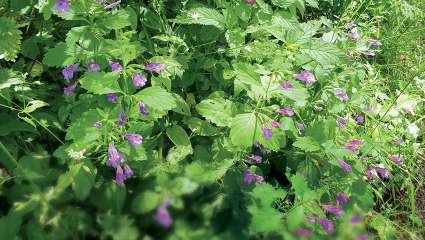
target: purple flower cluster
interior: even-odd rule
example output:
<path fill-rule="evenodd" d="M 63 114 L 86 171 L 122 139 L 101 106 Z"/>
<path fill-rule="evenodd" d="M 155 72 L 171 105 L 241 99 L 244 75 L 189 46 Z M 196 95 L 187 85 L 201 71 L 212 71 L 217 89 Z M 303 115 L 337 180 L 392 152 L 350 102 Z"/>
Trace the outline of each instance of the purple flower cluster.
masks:
<path fill-rule="evenodd" d="M 252 163 L 254 162 L 258 164 L 262 162 L 262 157 L 260 156 L 255 155 L 251 154 L 252 155 L 247 156 L 247 160 Z"/>
<path fill-rule="evenodd" d="M 119 153 L 114 144 L 110 143 L 108 149 L 108 159 L 106 163 L 106 165 L 115 168 L 116 172 L 116 177 L 115 179 L 118 184 L 122 184 L 125 180 L 133 176 L 133 172 L 131 168 L 126 164 L 122 167 L 121 164 L 124 160 L 124 156 L 120 153 Z"/>
<path fill-rule="evenodd" d="M 111 69 L 112 72 L 118 72 L 122 70 L 122 66 L 117 62 L 109 61 L 109 65 Z"/>
<path fill-rule="evenodd" d="M 338 116 L 337 119 L 337 125 L 340 129 L 345 128 L 345 124 L 347 121 L 348 120 L 342 117 Z"/>
<path fill-rule="evenodd" d="M 70 10 L 70 4 L 69 0 L 59 0 L 54 4 L 53 8 L 59 12 L 64 13 L 62 12 L 66 12 Z"/>
<path fill-rule="evenodd" d="M 65 80 L 69 80 L 73 78 L 74 74 L 74 72 L 78 69 L 79 65 L 80 64 L 73 64 L 63 68 L 62 73 L 64 77 Z"/>
<path fill-rule="evenodd" d="M 330 213 L 334 214 L 339 217 L 343 215 L 344 212 L 341 206 L 339 205 L 329 205 L 325 204 L 327 205 L 322 205 L 322 208 L 326 211 Z"/>
<path fill-rule="evenodd" d="M 126 117 L 124 112 L 120 112 L 118 121 L 116 123 L 117 126 L 122 126 L 128 122 L 128 119 Z"/>
<path fill-rule="evenodd" d="M 342 159 L 337 159 L 338 162 L 340 166 L 346 174 L 350 172 L 351 172 L 352 167 L 350 167 L 352 166 L 348 164 Z"/>
<path fill-rule="evenodd" d="M 294 85 L 288 82 L 283 82 L 280 84 L 283 89 L 288 90 L 293 89 L 294 86 L 292 86 Z"/>
<path fill-rule="evenodd" d="M 335 197 L 336 197 L 336 200 L 340 203 L 338 204 L 343 204 L 347 203 L 349 199 L 347 195 L 343 193 L 337 193 Z"/>
<path fill-rule="evenodd" d="M 254 183 L 252 182 L 263 183 L 264 181 L 264 180 L 263 176 L 258 175 L 254 173 L 253 173 L 247 169 L 244 169 L 242 170 L 243 174 L 243 179 L 244 183 L 249 184 Z"/>
<path fill-rule="evenodd" d="M 389 160 L 390 160 L 396 164 L 399 165 L 403 165 L 404 163 L 404 162 L 400 157 L 395 155 L 391 155 L 390 157 L 389 155 Z"/>
<path fill-rule="evenodd" d="M 309 84 L 312 84 L 316 82 L 315 75 L 314 77 L 313 73 L 307 70 L 301 72 L 300 73 L 294 74 L 294 76 L 297 80 L 305 82 Z"/>
<path fill-rule="evenodd" d="M 146 116 L 148 116 L 150 114 L 145 104 L 143 103 L 145 102 L 139 102 L 139 109 L 140 113 L 141 113 Z"/>
<path fill-rule="evenodd" d="M 154 219 L 158 224 L 167 229 L 168 228 L 173 224 L 173 220 L 167 208 L 170 204 L 171 206 L 171 201 L 167 198 L 161 206 L 157 208 L 156 212 L 154 216 Z"/>
<path fill-rule="evenodd" d="M 348 100 L 348 96 L 346 92 L 339 88 L 336 88 L 335 91 L 335 95 L 339 98 L 344 101 Z"/>
<path fill-rule="evenodd" d="M 290 116 L 290 117 L 294 115 L 294 112 L 292 108 L 288 107 L 289 108 L 278 109 L 277 112 L 282 115 L 285 116 L 285 115 Z"/>
<path fill-rule="evenodd" d="M 142 75 L 144 74 L 136 73 L 138 74 L 133 74 L 132 76 L 132 80 L 135 87 L 142 87 L 146 85 L 147 80 L 146 76 Z"/>
<path fill-rule="evenodd" d="M 128 133 L 124 134 L 124 138 L 132 145 L 135 146 L 139 145 L 143 143 L 143 137 L 141 135 L 133 133 Z"/>
<path fill-rule="evenodd" d="M 380 178 L 384 180 L 389 178 L 390 177 L 390 173 L 389 170 L 383 167 L 374 167 L 370 168 L 365 168 L 365 170 L 364 170 L 366 174 L 368 179 L 370 180 L 374 180 L 375 179 Z"/>
<path fill-rule="evenodd" d="M 345 148 L 346 149 L 353 152 L 353 153 L 357 153 L 360 149 L 360 145 L 364 144 L 363 143 L 361 140 L 357 139 L 354 139 L 350 140 L 346 143 Z"/>
<path fill-rule="evenodd" d="M 164 64 L 160 62 L 156 61 L 157 62 L 153 62 L 148 64 L 144 66 L 144 70 L 150 72 L 154 72 L 159 73 L 165 69 L 166 68 L 165 64 Z"/>
<path fill-rule="evenodd" d="M 263 130 L 262 134 L 263 136 L 266 140 L 270 140 L 272 137 L 272 129 L 268 127 L 264 126 L 263 125 Z"/>
<path fill-rule="evenodd" d="M 92 61 L 88 63 L 87 67 L 87 71 L 90 72 L 99 72 L 101 70 L 100 65 L 95 62 L 96 61 Z"/>
<path fill-rule="evenodd" d="M 110 93 L 106 94 L 107 98 L 108 101 L 112 103 L 115 103 L 118 99 L 118 98 L 117 94 L 113 93 Z"/>
<path fill-rule="evenodd" d="M 66 87 L 64 87 L 64 95 L 69 96 L 72 94 L 78 85 L 78 82 L 77 81 L 73 83 Z"/>

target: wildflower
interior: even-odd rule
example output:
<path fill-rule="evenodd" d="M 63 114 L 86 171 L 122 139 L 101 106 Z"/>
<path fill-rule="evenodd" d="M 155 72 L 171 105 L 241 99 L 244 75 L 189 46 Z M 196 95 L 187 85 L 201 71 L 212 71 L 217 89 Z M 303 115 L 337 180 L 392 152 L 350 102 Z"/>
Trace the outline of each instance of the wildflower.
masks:
<path fill-rule="evenodd" d="M 379 177 L 378 173 L 375 168 L 365 168 L 365 173 L 367 174 L 367 178 L 370 180 L 373 180 Z"/>
<path fill-rule="evenodd" d="M 341 206 L 337 205 L 322 205 L 322 207 L 325 211 L 335 214 L 337 216 L 342 216 L 344 212 Z"/>
<path fill-rule="evenodd" d="M 130 165 L 125 164 L 124 167 L 124 175 L 126 179 L 130 178 L 134 174 L 132 170 L 129 166 Z"/>
<path fill-rule="evenodd" d="M 292 108 L 288 107 L 288 108 L 279 109 L 276 111 L 282 115 L 293 116 L 294 114 L 294 112 Z"/>
<path fill-rule="evenodd" d="M 390 175 L 390 174 L 389 170 L 383 167 L 376 167 L 375 169 L 379 176 L 383 179 L 389 179 Z"/>
<path fill-rule="evenodd" d="M 310 224 L 314 223 L 315 221 L 315 217 L 311 215 L 310 215 L 305 218 L 307 218 L 307 222 Z"/>
<path fill-rule="evenodd" d="M 362 140 L 357 139 L 354 139 L 350 140 L 346 143 L 349 145 L 359 145 L 363 144 Z"/>
<path fill-rule="evenodd" d="M 139 102 L 139 109 L 140 113 L 141 113 L 146 116 L 148 116 L 150 114 L 144 103 L 145 102 Z"/>
<path fill-rule="evenodd" d="M 110 143 L 108 149 L 108 158 L 107 163 L 106 161 L 107 166 L 111 166 L 115 168 L 117 168 L 122 161 L 124 160 L 124 156 L 120 153 L 119 153 L 114 144 Z"/>
<path fill-rule="evenodd" d="M 304 130 L 305 129 L 305 125 L 301 123 L 297 123 L 296 125 L 299 130 Z"/>
<path fill-rule="evenodd" d="M 298 80 L 311 84 L 316 82 L 316 80 L 312 72 L 311 72 L 307 70 L 301 72 L 293 75 Z"/>
<path fill-rule="evenodd" d="M 158 73 L 164 70 L 165 68 L 165 64 L 163 64 L 160 62 L 153 62 L 151 63 L 150 63 L 146 65 L 145 64 L 144 70 L 151 72 L 155 72 Z"/>
<path fill-rule="evenodd" d="M 128 142 L 134 146 L 136 146 L 142 144 L 143 140 L 143 137 L 141 135 L 132 133 L 126 133 L 124 136 L 124 137 Z"/>
<path fill-rule="evenodd" d="M 90 62 L 89 62 L 87 66 L 88 70 L 86 71 L 91 72 L 96 72 L 100 71 L 100 64 L 99 66 L 96 62 L 92 61 Z"/>
<path fill-rule="evenodd" d="M 344 204 L 349 201 L 347 200 L 349 199 L 347 195 L 343 193 L 337 193 L 336 196 L 337 201 L 341 204 Z"/>
<path fill-rule="evenodd" d="M 357 114 L 355 117 L 355 121 L 359 124 L 363 124 L 364 122 L 364 116 L 360 114 Z"/>
<path fill-rule="evenodd" d="M 275 128 L 280 128 L 281 127 L 280 123 L 276 121 L 272 121 L 271 125 Z"/>
<path fill-rule="evenodd" d="M 140 73 L 136 74 L 133 74 L 132 76 L 132 80 L 135 87 L 142 87 L 146 85 L 147 79 L 143 74 L 139 74 Z"/>
<path fill-rule="evenodd" d="M 355 27 L 356 27 L 356 25 L 354 21 L 351 21 L 349 22 L 345 25 L 346 30 L 347 29 L 351 29 Z"/>
<path fill-rule="evenodd" d="M 105 6 L 105 9 L 110 10 L 114 8 L 120 4 L 121 2 L 121 0 L 118 1 Z"/>
<path fill-rule="evenodd" d="M 107 99 L 108 101 L 113 103 L 117 101 L 118 100 L 118 96 L 114 93 L 108 93 L 107 95 L 106 93 Z"/>
<path fill-rule="evenodd" d="M 404 144 L 404 139 L 400 136 L 396 136 L 398 137 L 396 137 L 391 141 L 395 144 Z"/>
<path fill-rule="evenodd" d="M 361 216 L 357 214 L 353 215 L 350 219 L 350 223 L 352 224 L 356 224 L 361 222 Z"/>
<path fill-rule="evenodd" d="M 121 184 L 126 180 L 126 176 L 124 174 L 123 170 L 120 165 L 117 165 L 116 169 L 116 173 L 115 182 L 116 180 L 117 184 Z"/>
<path fill-rule="evenodd" d="M 102 127 L 102 123 L 99 121 L 98 121 L 93 125 L 97 128 L 101 128 Z"/>
<path fill-rule="evenodd" d="M 116 72 L 117 70 L 117 72 L 122 70 L 122 66 L 117 62 L 109 61 L 109 65 L 111 69 L 111 71 Z"/>
<path fill-rule="evenodd" d="M 369 42 L 372 46 L 380 46 L 383 44 L 377 39 L 370 39 Z"/>
<path fill-rule="evenodd" d="M 345 127 L 344 123 L 345 124 L 347 120 L 345 118 L 341 117 L 338 116 L 337 119 L 337 125 L 340 129 L 345 128 Z"/>
<path fill-rule="evenodd" d="M 348 96 L 346 92 L 339 88 L 336 88 L 335 91 L 335 95 L 340 98 L 340 99 L 344 101 L 348 100 Z"/>
<path fill-rule="evenodd" d="M 334 225 L 332 221 L 325 218 L 320 218 L 320 216 L 317 220 L 320 225 L 322 225 L 326 232 L 331 233 L 329 232 L 333 232 L 334 228 Z"/>
<path fill-rule="evenodd" d="M 298 228 L 295 232 L 295 234 L 299 237 L 309 237 L 311 233 L 312 232 L 308 229 L 304 228 Z"/>
<path fill-rule="evenodd" d="M 261 144 L 257 141 L 254 143 L 254 147 L 255 146 L 259 149 L 262 154 L 266 154 L 268 153 L 268 149 Z"/>
<path fill-rule="evenodd" d="M 127 123 L 128 120 L 127 119 L 125 116 L 125 113 L 124 112 L 120 112 L 118 121 L 116 123 L 117 126 L 122 126 Z"/>
<path fill-rule="evenodd" d="M 261 183 L 265 182 L 264 181 L 264 178 L 261 176 L 251 172 L 247 169 L 243 169 L 243 180 L 246 184 L 250 184 L 254 182 Z"/>
<path fill-rule="evenodd" d="M 356 146 L 352 145 L 347 145 L 346 144 L 345 149 L 350 151 L 354 153 L 357 153 L 358 152 L 360 148 Z"/>
<path fill-rule="evenodd" d="M 262 158 L 261 156 L 253 155 L 254 154 L 247 156 L 248 161 L 251 162 L 256 162 L 258 164 L 262 162 Z"/>
<path fill-rule="evenodd" d="M 253 4 L 257 1 L 255 0 L 245 0 L 243 1 L 247 4 Z"/>
<path fill-rule="evenodd" d="M 359 37 L 358 33 L 356 32 L 351 31 L 347 33 L 347 36 L 352 39 L 355 40 L 357 40 Z"/>
<path fill-rule="evenodd" d="M 64 79 L 69 80 L 73 78 L 74 72 L 78 69 L 79 65 L 80 64 L 73 64 L 63 68 L 62 73 L 64 77 Z"/>
<path fill-rule="evenodd" d="M 360 234 L 357 236 L 357 240 L 368 240 L 368 235 L 366 234 Z"/>
<path fill-rule="evenodd" d="M 173 220 L 170 215 L 165 204 L 163 204 L 158 208 L 157 209 L 154 218 L 154 219 L 157 223 L 165 228 L 169 228 L 173 223 Z"/>
<path fill-rule="evenodd" d="M 64 13 L 62 12 L 66 12 L 70 10 L 70 4 L 69 0 L 59 0 L 54 4 L 53 8 L 59 12 Z"/>
<path fill-rule="evenodd" d="M 263 131 L 262 133 L 263 137 L 267 140 L 271 139 L 272 135 L 272 131 L 271 129 L 267 127 L 263 127 Z"/>
<path fill-rule="evenodd" d="M 402 165 L 404 163 L 402 159 L 398 156 L 394 155 L 391 155 L 390 157 L 389 155 L 389 159 L 393 162 L 398 165 Z"/>
<path fill-rule="evenodd" d="M 348 164 L 342 159 L 337 159 L 339 164 L 345 173 L 349 173 L 351 170 L 351 166 Z"/>
<path fill-rule="evenodd" d="M 366 52 L 367 56 L 368 56 L 373 57 L 371 56 L 376 56 L 376 52 L 372 50 L 369 50 Z"/>
<path fill-rule="evenodd" d="M 78 82 L 75 82 L 70 85 L 66 87 L 64 87 L 64 95 L 69 96 L 72 94 L 78 85 Z"/>
<path fill-rule="evenodd" d="M 293 89 L 294 86 L 292 86 L 294 85 L 288 82 L 283 82 L 280 84 L 283 89 L 288 90 Z"/>

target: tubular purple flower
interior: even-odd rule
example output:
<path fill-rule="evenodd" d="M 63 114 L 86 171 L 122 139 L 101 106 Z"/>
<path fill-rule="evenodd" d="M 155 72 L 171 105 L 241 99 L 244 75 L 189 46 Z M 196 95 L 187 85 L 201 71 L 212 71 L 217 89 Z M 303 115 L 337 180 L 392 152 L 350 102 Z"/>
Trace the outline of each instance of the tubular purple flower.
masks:
<path fill-rule="evenodd" d="M 117 184 L 121 184 L 126 180 L 126 176 L 124 174 L 123 170 L 119 164 L 116 168 L 116 175 L 115 180 Z"/>
<path fill-rule="evenodd" d="M 359 124 L 363 124 L 364 122 L 364 116 L 360 114 L 357 114 L 355 117 L 355 121 Z"/>
<path fill-rule="evenodd" d="M 376 167 L 375 169 L 378 174 L 381 177 L 379 178 L 386 180 L 384 179 L 388 179 L 390 178 L 390 174 L 389 170 L 383 167 Z"/>
<path fill-rule="evenodd" d="M 335 91 L 335 95 L 339 98 L 344 101 L 348 100 L 348 96 L 346 92 L 339 88 L 336 88 Z"/>
<path fill-rule="evenodd" d="M 258 164 L 262 162 L 262 158 L 261 156 L 253 155 L 254 154 L 247 156 L 247 160 L 252 163 L 252 162 L 256 162 Z"/>
<path fill-rule="evenodd" d="M 267 140 L 271 139 L 272 135 L 272 131 L 271 129 L 267 127 L 263 127 L 263 131 L 262 133 L 263 137 Z"/>
<path fill-rule="evenodd" d="M 344 123 L 345 124 L 347 120 L 345 118 L 341 117 L 338 116 L 337 119 L 337 125 L 340 129 L 345 128 L 345 127 Z"/>
<path fill-rule="evenodd" d="M 99 121 L 98 121 L 93 125 L 97 128 L 101 128 L 102 127 L 102 123 Z"/>
<path fill-rule="evenodd" d="M 378 178 L 379 176 L 375 168 L 365 168 L 365 170 L 364 170 L 367 175 L 367 177 L 369 180 L 373 180 Z"/>
<path fill-rule="evenodd" d="M 319 216 L 317 220 L 320 225 L 322 225 L 322 226 L 325 230 L 325 231 L 329 233 L 334 231 L 334 225 L 332 221 L 325 218 L 321 218 Z"/>
<path fill-rule="evenodd" d="M 106 94 L 107 98 L 108 101 L 112 103 L 115 103 L 118 99 L 118 98 L 117 94 L 113 93 L 110 93 Z"/>
<path fill-rule="evenodd" d="M 404 162 L 403 161 L 400 157 L 395 155 L 391 155 L 390 157 L 389 155 L 389 159 L 393 162 L 398 165 L 403 165 Z"/>
<path fill-rule="evenodd" d="M 358 33 L 356 32 L 351 31 L 347 33 L 347 36 L 352 39 L 355 40 L 357 40 L 359 37 Z"/>
<path fill-rule="evenodd" d="M 146 76 L 145 76 L 142 74 L 136 73 L 138 74 L 133 74 L 132 76 L 132 80 L 135 87 L 142 87 L 146 85 L 147 80 Z"/>
<path fill-rule="evenodd" d="M 53 8 L 59 12 L 64 13 L 62 12 L 66 12 L 70 10 L 70 4 L 69 0 L 59 0 L 54 4 Z"/>
<path fill-rule="evenodd" d="M 64 95 L 68 96 L 72 94 L 77 87 L 78 86 L 78 82 L 75 82 L 66 87 L 64 87 Z"/>
<path fill-rule="evenodd" d="M 158 73 L 164 70 L 166 66 L 160 62 L 156 61 L 157 62 L 148 63 L 150 64 L 145 65 L 144 70 L 148 71 L 149 72 L 154 72 Z"/>
<path fill-rule="evenodd" d="M 281 127 L 280 123 L 276 121 L 272 121 L 271 125 L 275 128 L 280 128 Z"/>
<path fill-rule="evenodd" d="M 124 167 L 124 173 L 125 179 L 131 178 L 130 177 L 134 174 L 132 170 L 129 166 L 130 165 L 125 164 Z"/>
<path fill-rule="evenodd" d="M 124 137 L 128 142 L 134 146 L 135 146 L 139 145 L 143 143 L 143 137 L 141 135 L 133 133 L 126 133 L 124 136 Z"/>
<path fill-rule="evenodd" d="M 280 84 L 283 89 L 288 90 L 293 89 L 293 84 L 292 84 L 288 82 L 283 82 Z"/>
<path fill-rule="evenodd" d="M 147 108 L 144 103 L 145 102 L 139 102 L 139 109 L 140 113 L 141 113 L 146 116 L 148 116 L 150 114 Z"/>
<path fill-rule="evenodd" d="M 117 126 L 122 126 L 127 123 L 128 120 L 127 119 L 124 112 L 120 112 L 118 121 L 116 123 Z"/>
<path fill-rule="evenodd" d="M 111 69 L 111 71 L 115 72 L 120 71 L 122 70 L 122 66 L 117 62 L 109 61 L 109 65 Z"/>
<path fill-rule="evenodd" d="M 353 224 L 357 224 L 361 222 L 361 216 L 357 214 L 353 215 L 350 219 L 350 223 Z"/>
<path fill-rule="evenodd" d="M 336 193 L 336 197 L 335 195 L 337 201 L 341 204 L 344 204 L 349 201 L 347 200 L 349 199 L 347 195 L 343 193 Z"/>
<path fill-rule="evenodd" d="M 362 145 L 363 144 L 362 140 L 356 139 L 351 139 L 353 140 L 349 140 L 347 143 L 347 145 Z"/>
<path fill-rule="evenodd" d="M 355 27 L 356 27 L 356 25 L 354 21 L 351 21 L 349 22 L 345 25 L 346 30 L 347 29 L 351 29 Z"/>
<path fill-rule="evenodd" d="M 254 182 L 261 183 L 265 182 L 264 181 L 264 178 L 261 176 L 251 172 L 247 169 L 244 169 L 242 170 L 243 174 L 243 180 L 246 184 L 250 184 Z"/>
<path fill-rule="evenodd" d="M 290 117 L 294 115 L 294 112 L 292 108 L 288 107 L 289 108 L 278 109 L 277 112 L 282 115 L 285 116 L 285 115 L 290 116 Z"/>
<path fill-rule="evenodd" d="M 259 149 L 262 154 L 266 154 L 268 153 L 268 149 L 261 144 L 257 141 L 255 141 L 254 146 L 255 146 Z"/>
<path fill-rule="evenodd" d="M 337 205 L 322 205 L 322 208 L 326 211 L 331 213 L 334 214 L 339 217 L 343 215 L 344 212 L 341 206 Z"/>
<path fill-rule="evenodd" d="M 298 228 L 295 232 L 295 234 L 299 237 L 309 237 L 311 235 L 311 231 L 309 229 L 305 228 Z"/>
<path fill-rule="evenodd" d="M 360 234 L 357 236 L 357 240 L 368 240 L 368 235 L 366 234 Z"/>
<path fill-rule="evenodd" d="M 311 215 L 309 215 L 305 218 L 307 218 L 307 223 L 311 224 L 315 222 L 315 217 Z"/>
<path fill-rule="evenodd" d="M 350 151 L 354 153 L 356 153 L 360 150 L 359 147 L 352 145 L 347 145 L 346 144 L 345 149 Z"/>
<path fill-rule="evenodd" d="M 121 0 L 118 1 L 105 6 L 105 9 L 109 10 L 113 9 L 118 6 L 121 2 Z"/>
<path fill-rule="evenodd" d="M 87 71 L 90 72 L 96 72 L 100 71 L 100 64 L 99 66 L 96 62 L 92 61 L 88 63 L 87 67 Z"/>
<path fill-rule="evenodd" d="M 376 52 L 372 50 L 369 50 L 366 52 L 367 56 L 374 57 L 372 56 L 376 56 Z"/>
<path fill-rule="evenodd" d="M 296 125 L 299 130 L 304 130 L 305 129 L 305 125 L 301 123 L 297 123 Z"/>
<path fill-rule="evenodd" d="M 73 78 L 74 72 L 78 69 L 79 65 L 80 64 L 73 64 L 63 68 L 62 73 L 64 77 L 64 79 L 69 80 Z"/>
<path fill-rule="evenodd" d="M 383 44 L 377 39 L 370 39 L 369 42 L 372 46 L 380 46 Z"/>
<path fill-rule="evenodd" d="M 124 156 L 120 153 L 119 153 L 114 144 L 110 143 L 108 149 L 108 158 L 107 163 L 106 161 L 107 166 L 111 166 L 115 168 L 124 160 Z"/>
<path fill-rule="evenodd" d="M 316 82 L 315 75 L 314 77 L 313 73 L 307 70 L 301 72 L 293 75 L 298 80 L 311 84 Z"/>
<path fill-rule="evenodd" d="M 337 159 L 338 162 L 341 167 L 345 173 L 349 173 L 351 170 L 351 166 L 348 164 L 342 159 Z"/>

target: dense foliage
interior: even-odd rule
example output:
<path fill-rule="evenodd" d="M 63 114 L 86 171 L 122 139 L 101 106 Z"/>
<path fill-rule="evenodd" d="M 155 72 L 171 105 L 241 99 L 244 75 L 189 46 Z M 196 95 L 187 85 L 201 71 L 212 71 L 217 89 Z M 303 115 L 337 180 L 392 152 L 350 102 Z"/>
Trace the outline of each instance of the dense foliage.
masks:
<path fill-rule="evenodd" d="M 6 239 L 81 239 L 86 238 L 123 239 L 367 239 L 418 238 L 423 225 L 415 206 L 415 193 L 424 181 L 420 174 L 421 134 L 425 80 L 423 56 L 423 5 L 401 1 L 233 0 L 184 1 L 26 0 L 14 1 L 0 0 L 0 117 L 0 162 L 1 166 L 0 205 L 0 235 Z M 406 212 L 404 221 L 391 217 L 391 209 Z M 400 11 L 405 17 L 395 18 L 392 11 Z M 398 43 L 404 36 L 411 37 L 404 44 Z"/>

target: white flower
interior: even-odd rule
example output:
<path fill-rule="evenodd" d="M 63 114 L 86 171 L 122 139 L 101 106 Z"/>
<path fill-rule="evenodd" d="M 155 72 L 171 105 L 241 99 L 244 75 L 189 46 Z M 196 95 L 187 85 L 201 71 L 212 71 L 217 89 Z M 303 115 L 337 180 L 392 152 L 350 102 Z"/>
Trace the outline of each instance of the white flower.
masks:
<path fill-rule="evenodd" d="M 73 159 L 78 160 L 80 160 L 84 158 L 84 154 L 86 150 L 87 149 L 83 149 L 79 151 L 75 151 L 72 149 L 68 151 L 68 156 Z"/>
<path fill-rule="evenodd" d="M 419 128 L 416 124 L 413 123 L 411 124 L 407 127 L 407 132 L 415 138 L 417 138 L 419 134 L 420 129 Z"/>

